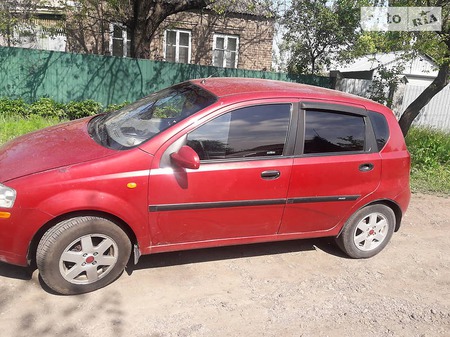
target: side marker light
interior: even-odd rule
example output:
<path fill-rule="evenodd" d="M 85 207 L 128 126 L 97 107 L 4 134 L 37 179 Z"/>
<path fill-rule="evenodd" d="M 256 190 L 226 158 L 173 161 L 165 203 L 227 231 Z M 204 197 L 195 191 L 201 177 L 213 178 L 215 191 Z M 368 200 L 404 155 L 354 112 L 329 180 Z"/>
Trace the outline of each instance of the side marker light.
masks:
<path fill-rule="evenodd" d="M 131 189 L 133 189 L 137 187 L 137 184 L 133 182 L 129 182 L 131 183 L 127 183 L 127 187 Z"/>
<path fill-rule="evenodd" d="M 6 219 L 10 218 L 11 214 L 12 213 L 6 212 L 0 212 L 0 219 Z"/>

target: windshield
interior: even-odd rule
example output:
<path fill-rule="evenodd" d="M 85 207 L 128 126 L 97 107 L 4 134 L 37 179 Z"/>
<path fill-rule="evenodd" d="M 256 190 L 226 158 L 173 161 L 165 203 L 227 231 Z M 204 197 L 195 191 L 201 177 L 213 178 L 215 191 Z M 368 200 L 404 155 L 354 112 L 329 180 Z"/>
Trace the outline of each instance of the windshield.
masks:
<path fill-rule="evenodd" d="M 164 130 L 178 122 L 210 105 L 216 101 L 216 97 L 199 87 L 189 82 L 185 82 L 168 88 L 152 94 L 141 99 L 134 103 L 114 112 L 94 118 L 89 125 L 89 133 L 94 140 L 105 147 L 121 150 L 135 147 L 150 139 Z"/>

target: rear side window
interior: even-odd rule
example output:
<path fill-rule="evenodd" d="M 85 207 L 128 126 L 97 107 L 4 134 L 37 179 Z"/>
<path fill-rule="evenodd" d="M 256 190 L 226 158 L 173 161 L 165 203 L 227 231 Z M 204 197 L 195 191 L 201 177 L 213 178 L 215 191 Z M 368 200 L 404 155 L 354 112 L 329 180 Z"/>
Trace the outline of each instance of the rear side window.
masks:
<path fill-rule="evenodd" d="M 375 135 L 378 149 L 379 152 L 383 148 L 387 141 L 389 137 L 389 130 L 387 122 L 385 118 L 382 114 L 370 111 L 369 113 L 369 117 L 374 130 Z"/>
<path fill-rule="evenodd" d="M 322 110 L 306 110 L 305 115 L 305 127 L 304 154 L 311 154 L 364 151 L 365 141 L 365 126 L 364 117 L 358 115 L 343 113 L 339 113 Z"/>
<path fill-rule="evenodd" d="M 205 124 L 189 134 L 187 138 L 187 144 L 197 152 L 201 160 L 228 159 L 279 156 L 283 155 L 284 148 L 286 143 L 291 115 L 291 104 L 272 104 L 270 105 L 260 105 L 242 108 L 225 114 Z"/>

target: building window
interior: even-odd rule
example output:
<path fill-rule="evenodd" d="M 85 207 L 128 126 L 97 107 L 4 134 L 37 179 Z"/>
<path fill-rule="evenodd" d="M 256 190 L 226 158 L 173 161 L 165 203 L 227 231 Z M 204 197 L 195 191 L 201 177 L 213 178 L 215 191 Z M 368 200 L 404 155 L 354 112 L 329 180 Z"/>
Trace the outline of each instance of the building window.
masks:
<path fill-rule="evenodd" d="M 184 30 L 165 30 L 164 54 L 164 58 L 166 61 L 182 63 L 190 63 L 191 59 L 191 32 Z"/>
<path fill-rule="evenodd" d="M 122 57 L 130 56 L 130 50 L 131 44 L 130 37 L 131 35 L 123 25 L 117 24 L 111 24 L 110 29 L 110 49 L 113 56 L 117 56 Z"/>
<path fill-rule="evenodd" d="M 226 35 L 216 34 L 214 35 L 213 58 L 213 65 L 217 67 L 237 68 L 238 62 L 238 58 L 239 36 Z"/>

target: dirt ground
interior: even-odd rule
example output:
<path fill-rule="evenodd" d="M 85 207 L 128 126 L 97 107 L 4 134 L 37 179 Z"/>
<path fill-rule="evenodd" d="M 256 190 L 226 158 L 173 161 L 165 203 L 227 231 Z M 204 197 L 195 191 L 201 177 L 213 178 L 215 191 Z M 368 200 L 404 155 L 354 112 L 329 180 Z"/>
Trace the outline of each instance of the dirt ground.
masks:
<path fill-rule="evenodd" d="M 93 293 L 77 296 L 62 296 L 54 295 L 42 288 L 36 271 L 30 275 L 26 269 L 0 264 L 0 336 L 66 336 L 130 336 L 145 337 L 182 336 L 401 336 L 450 336 L 450 198 L 415 194 L 400 231 L 382 253 L 368 260 L 354 260 L 346 258 L 337 250 L 329 239 L 308 240 L 221 248 L 163 254 L 143 257 L 134 269 L 125 273 L 113 284 Z"/>

